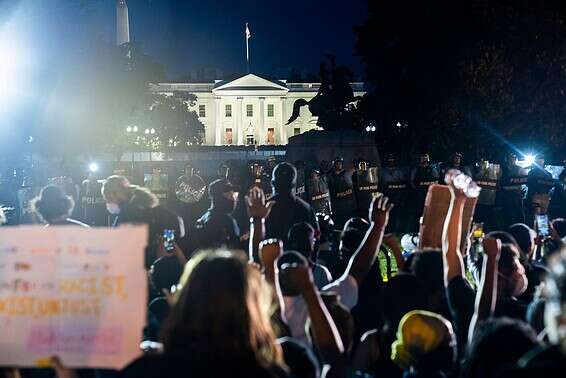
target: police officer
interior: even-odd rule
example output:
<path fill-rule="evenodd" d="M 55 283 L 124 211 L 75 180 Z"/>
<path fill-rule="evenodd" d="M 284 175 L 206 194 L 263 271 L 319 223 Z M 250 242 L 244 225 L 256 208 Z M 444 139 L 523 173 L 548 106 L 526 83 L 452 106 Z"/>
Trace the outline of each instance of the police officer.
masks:
<path fill-rule="evenodd" d="M 357 215 L 361 217 L 365 217 L 370 204 L 372 200 L 377 194 L 379 190 L 378 184 L 379 184 L 378 168 L 370 165 L 370 163 L 363 159 L 358 159 L 355 163 L 356 170 L 353 179 L 357 203 Z"/>
<path fill-rule="evenodd" d="M 444 178 L 444 177 L 449 170 L 456 169 L 469 176 L 471 176 L 471 171 L 468 167 L 463 165 L 462 162 L 463 155 L 459 152 L 453 152 L 450 157 L 449 161 L 443 164 L 441 175 L 441 182 Z"/>
<path fill-rule="evenodd" d="M 229 165 L 225 163 L 221 163 L 218 168 L 217 171 L 217 179 L 224 179 L 228 180 L 229 178 L 230 172 L 231 174 Z"/>
<path fill-rule="evenodd" d="M 81 220 L 85 223 L 92 226 L 108 226 L 108 218 L 106 208 L 106 203 L 101 193 L 102 185 L 102 180 L 98 180 L 95 172 L 89 171 L 87 178 L 81 183 L 80 197 L 81 209 L 80 207 L 81 215 Z"/>
<path fill-rule="evenodd" d="M 310 205 L 316 213 L 330 216 L 332 212 L 329 189 L 325 177 L 320 174 L 320 171 L 316 170 L 311 170 L 307 184 L 307 193 Z"/>
<path fill-rule="evenodd" d="M 151 174 L 146 174 L 144 178 L 144 186 L 151 190 L 163 204 L 167 203 L 169 191 L 168 180 L 168 175 L 162 172 L 161 168 L 153 167 Z"/>
<path fill-rule="evenodd" d="M 305 168 L 305 164 L 303 161 L 299 160 L 294 163 L 297 173 L 296 195 L 300 198 L 306 201 L 307 200 L 306 185 Z"/>
<path fill-rule="evenodd" d="M 251 183 L 250 187 L 257 187 L 263 190 L 267 199 L 271 198 L 271 177 L 265 173 L 265 167 L 258 162 L 250 164 L 251 178 Z"/>
<path fill-rule="evenodd" d="M 563 168 L 561 172 L 558 177 L 554 190 L 551 202 L 551 208 L 550 212 L 553 218 L 565 217 L 566 213 L 566 159 L 563 162 Z"/>
<path fill-rule="evenodd" d="M 353 189 L 352 176 L 352 172 L 344 170 L 344 159 L 341 157 L 336 157 L 333 163 L 333 169 L 328 175 L 328 180 L 333 213 L 333 219 L 337 228 L 342 228 L 346 222 L 348 220 L 356 214 L 356 202 Z"/>
<path fill-rule="evenodd" d="M 528 174 L 527 183 L 527 207 L 528 217 L 527 221 L 529 225 L 534 225 L 534 216 L 538 214 L 546 214 L 548 210 L 552 190 L 555 184 L 552 174 L 544 169 L 545 165 L 545 159 L 543 154 L 537 154 L 535 158 L 535 162 Z"/>
<path fill-rule="evenodd" d="M 277 161 L 276 156 L 272 155 L 271 155 L 267 157 L 266 161 L 265 174 L 269 177 L 271 177 L 273 170 L 277 164 Z"/>
<path fill-rule="evenodd" d="M 527 181 L 527 170 L 517 165 L 517 155 L 511 151 L 506 157 L 505 161 L 501 169 L 500 184 L 497 196 L 497 203 L 502 207 L 503 219 L 505 228 L 516 223 L 525 223 L 525 217 L 523 203 L 523 198 Z"/>
<path fill-rule="evenodd" d="M 495 203 L 499 178 L 499 166 L 490 163 L 488 159 L 483 156 L 475 166 L 472 175 L 473 179 L 481 188 L 476 207 L 474 217 L 476 221 L 484 223 L 484 229 L 492 230 L 495 225 Z"/>
<path fill-rule="evenodd" d="M 430 157 L 428 153 L 423 153 L 419 155 L 418 165 L 411 170 L 410 177 L 411 194 L 410 197 L 410 223 L 409 227 L 410 231 L 417 231 L 419 226 L 419 220 L 422 214 L 427 193 L 430 185 L 439 183 L 440 177 L 438 170 L 431 166 L 430 161 Z"/>
<path fill-rule="evenodd" d="M 385 167 L 381 170 L 380 181 L 380 186 L 381 190 L 395 205 L 391 212 L 389 227 L 393 232 L 402 232 L 406 231 L 404 226 L 406 223 L 406 205 L 408 184 L 407 181 L 407 172 L 397 165 L 397 157 L 393 154 L 387 154 L 385 162 Z"/>

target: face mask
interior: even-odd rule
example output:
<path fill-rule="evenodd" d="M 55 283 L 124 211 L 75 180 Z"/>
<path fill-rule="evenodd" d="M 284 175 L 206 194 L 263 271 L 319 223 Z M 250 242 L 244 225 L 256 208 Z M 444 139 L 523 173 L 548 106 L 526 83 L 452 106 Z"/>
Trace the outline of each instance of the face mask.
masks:
<path fill-rule="evenodd" d="M 120 214 L 120 208 L 118 204 L 114 203 L 107 203 L 106 206 L 108 212 L 113 215 L 117 215 Z"/>

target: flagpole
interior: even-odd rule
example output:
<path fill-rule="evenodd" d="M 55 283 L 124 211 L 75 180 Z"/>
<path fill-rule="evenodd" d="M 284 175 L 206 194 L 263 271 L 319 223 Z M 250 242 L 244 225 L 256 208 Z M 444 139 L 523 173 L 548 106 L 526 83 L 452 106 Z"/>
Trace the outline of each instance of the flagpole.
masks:
<path fill-rule="evenodd" d="M 246 38 L 246 55 L 247 71 L 248 75 L 250 73 L 250 69 L 249 52 L 249 42 L 250 34 L 248 24 L 246 21 L 245 40 Z"/>

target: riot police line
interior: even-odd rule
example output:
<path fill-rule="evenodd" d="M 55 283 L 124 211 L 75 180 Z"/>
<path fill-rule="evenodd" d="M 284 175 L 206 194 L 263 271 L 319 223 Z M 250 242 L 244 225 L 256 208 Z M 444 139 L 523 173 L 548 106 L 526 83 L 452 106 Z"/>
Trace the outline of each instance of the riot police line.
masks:
<path fill-rule="evenodd" d="M 308 202 L 318 214 L 331 217 L 336 228 L 341 228 L 350 217 L 363 216 L 373 197 L 382 192 L 396 204 L 391 218 L 390 231 L 399 232 L 416 232 L 428 188 L 431 184 L 442 183 L 444 175 L 449 169 L 456 168 L 470 175 L 482 187 L 475 216 L 476 221 L 484 223 L 486 230 L 521 222 L 531 224 L 535 214 L 551 213 L 554 217 L 566 215 L 566 170 L 558 166 L 545 166 L 544 156 L 537 156 L 537 163 L 530 170 L 517 165 L 517 156 L 511 152 L 500 165 L 481 158 L 477 163 L 466 166 L 462 162 L 462 154 L 454 153 L 446 163 L 432 163 L 429 154 L 420 154 L 416 163 L 408 167 L 400 165 L 395 155 L 387 155 L 381 166 L 374 162 L 359 158 L 349 162 L 338 156 L 330 162 L 293 162 L 297 169 L 296 195 Z M 230 161 L 222 162 L 215 172 L 201 172 L 190 164 L 186 164 L 181 174 L 176 177 L 172 176 L 158 166 L 147 166 L 141 177 L 132 180 L 150 189 L 159 198 L 160 202 L 191 221 L 208 207 L 206 192 L 207 184 L 217 178 L 225 178 L 231 181 L 241 193 L 246 193 L 253 185 L 262 188 L 269 198 L 271 191 L 271 172 L 279 161 L 274 155 L 262 161 L 249 161 L 242 166 Z M 39 185 L 28 177 L 15 183 L 4 176 L 0 183 L 0 205 L 7 209 L 12 224 L 38 223 L 29 204 L 44 184 L 54 184 L 63 188 L 65 192 L 75 200 L 76 205 L 73 217 L 93 226 L 108 226 L 111 221 L 101 194 L 104 176 L 90 171 L 78 185 L 68 176 L 51 177 Z M 119 167 L 107 173 L 131 176 L 131 171 Z M 240 206 L 237 217 L 246 218 L 245 210 Z"/>

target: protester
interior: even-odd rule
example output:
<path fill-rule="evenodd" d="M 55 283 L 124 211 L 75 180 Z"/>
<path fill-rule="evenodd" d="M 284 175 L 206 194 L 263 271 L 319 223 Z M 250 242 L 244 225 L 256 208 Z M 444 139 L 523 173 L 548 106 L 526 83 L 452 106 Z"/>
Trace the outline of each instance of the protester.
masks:
<path fill-rule="evenodd" d="M 303 255 L 308 261 L 313 273 L 314 282 L 317 288 L 321 289 L 332 281 L 332 277 L 328 269 L 322 265 L 316 263 L 315 244 L 315 229 L 306 222 L 302 222 L 292 226 L 288 234 L 288 249 L 296 251 Z"/>
<path fill-rule="evenodd" d="M 240 230 L 235 219 L 231 216 L 236 206 L 237 194 L 231 183 L 225 179 L 217 179 L 210 184 L 208 190 L 211 203 L 209 210 L 198 219 L 190 232 L 189 253 L 193 253 L 198 250 L 223 247 L 236 248 L 241 248 L 240 237 Z"/>
<path fill-rule="evenodd" d="M 397 340 L 393 343 L 391 359 L 405 372 L 404 377 L 424 377 L 428 378 L 448 376 L 456 366 L 456 340 L 451 323 L 439 315 L 431 312 L 415 310 L 406 314 L 400 322 L 397 335 Z"/>
<path fill-rule="evenodd" d="M 167 209 L 159 204 L 159 200 L 152 192 L 145 188 L 136 185 L 132 185 L 126 177 L 114 175 L 107 178 L 102 188 L 102 194 L 106 202 L 108 212 L 115 217 L 113 224 L 114 227 L 127 223 L 142 224 L 148 224 L 148 246 L 146 250 L 145 265 L 148 269 L 157 257 L 157 244 L 165 230 L 172 230 L 176 240 L 182 239 L 185 235 L 183 220 Z"/>
<path fill-rule="evenodd" d="M 77 220 L 70 218 L 70 216 L 73 211 L 75 205 L 74 201 L 70 196 L 66 195 L 60 187 L 53 185 L 49 185 L 42 189 L 39 196 L 32 200 L 32 207 L 39 217 L 46 225 L 46 227 L 52 225 L 68 225 L 77 226 L 85 228 L 89 228 L 89 226 Z"/>
<path fill-rule="evenodd" d="M 551 236 L 544 239 L 523 223 L 475 236 L 462 227 L 470 222 L 470 213 L 464 210 L 475 198 L 465 185 L 473 185 L 469 176 L 455 184 L 454 180 L 461 172 L 447 171 L 449 199 L 443 219 L 434 219 L 442 230 L 442 246 L 437 249 L 417 249 L 419 235 L 409 235 L 411 254 L 404 257 L 399 234 L 385 234 L 391 217 L 407 215 L 394 213 L 388 197 L 378 194 L 362 217 L 346 219 L 343 229 L 334 226 L 331 214 L 316 215 L 310 206 L 295 195 L 297 173 L 292 164 L 280 163 L 273 170 L 271 180 L 273 197 L 269 199 L 260 187 L 252 187 L 242 199 L 250 221 L 248 229 L 240 228 L 233 215 L 238 191 L 224 175 L 209 185 L 210 206 L 191 229 L 183 243 L 165 243 L 162 231 L 172 229 L 178 242 L 181 224 L 176 216 L 161 206 L 149 190 L 133 185 L 122 176 L 109 176 L 102 190 L 109 211 L 116 219 L 115 224 L 136 223 L 149 224 L 151 253 L 147 259 L 150 294 L 147 325 L 144 331 L 142 348 L 146 353 L 117 374 L 124 377 L 257 377 L 338 377 L 370 375 L 376 377 L 501 377 L 562 376 L 565 367 L 566 254 L 563 250 L 564 219 L 551 220 Z M 34 206 L 49 225 L 76 224 L 68 217 L 73 203 L 58 187 L 44 187 Z M 413 193 L 423 194 L 435 177 L 430 163 L 425 155 L 413 179 Z M 59 378 L 72 377 L 75 372 L 64 367 L 57 358 L 55 366 Z M 453 166 L 461 166 L 458 156 L 454 156 Z M 389 268 L 394 258 L 399 272 Z M 409 210 L 421 212 L 422 204 Z"/>
<path fill-rule="evenodd" d="M 180 281 L 176 304 L 173 308 L 163 333 L 163 354 L 146 355 L 135 361 L 122 372 L 121 377 L 177 377 L 181 371 L 192 377 L 227 377 L 232 376 L 253 377 L 286 377 L 287 373 L 284 364 L 281 348 L 276 342 L 275 334 L 270 324 L 269 315 L 271 296 L 257 269 L 247 264 L 246 260 L 230 252 L 218 251 L 196 255 L 187 266 Z"/>
<path fill-rule="evenodd" d="M 287 245 L 289 229 L 295 224 L 303 222 L 309 223 L 313 228 L 318 237 L 319 228 L 315 213 L 310 205 L 295 195 L 297 173 L 295 167 L 291 164 L 283 162 L 278 164 L 273 170 L 271 183 L 272 185 L 273 195 L 269 201 L 273 203 L 271 211 L 265 220 L 266 234 L 266 238 L 276 238 L 282 240 Z"/>

